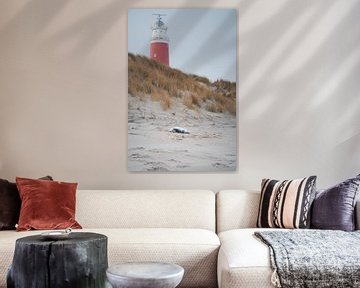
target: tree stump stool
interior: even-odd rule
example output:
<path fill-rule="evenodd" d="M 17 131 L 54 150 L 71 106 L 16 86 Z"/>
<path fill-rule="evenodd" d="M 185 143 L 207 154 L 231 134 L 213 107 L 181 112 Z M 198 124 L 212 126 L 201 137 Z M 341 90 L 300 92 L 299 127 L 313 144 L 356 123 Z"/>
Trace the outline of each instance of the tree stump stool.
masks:
<path fill-rule="evenodd" d="M 7 277 L 7 288 L 96 288 L 105 287 L 106 283 L 106 270 L 108 266 L 107 253 L 107 236 L 95 233 L 79 232 L 74 232 L 69 234 L 66 239 L 56 240 L 49 240 L 40 235 L 31 236 L 20 238 L 16 241 L 15 250 L 13 261 Z"/>

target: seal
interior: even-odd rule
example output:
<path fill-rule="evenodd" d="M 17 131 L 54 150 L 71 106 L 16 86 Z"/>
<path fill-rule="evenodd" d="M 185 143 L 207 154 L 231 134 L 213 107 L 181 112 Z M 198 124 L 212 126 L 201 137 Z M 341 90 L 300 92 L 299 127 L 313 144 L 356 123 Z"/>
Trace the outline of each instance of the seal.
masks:
<path fill-rule="evenodd" d="M 168 131 L 174 133 L 190 134 L 190 133 L 186 128 L 180 127 L 173 127 Z"/>

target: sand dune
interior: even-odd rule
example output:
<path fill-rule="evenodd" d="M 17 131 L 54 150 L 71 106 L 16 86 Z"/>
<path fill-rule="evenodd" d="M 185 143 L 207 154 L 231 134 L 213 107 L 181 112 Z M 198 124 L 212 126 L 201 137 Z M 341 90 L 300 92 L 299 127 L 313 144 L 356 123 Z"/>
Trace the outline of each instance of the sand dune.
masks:
<path fill-rule="evenodd" d="M 180 99 L 174 99 L 170 109 L 164 111 L 158 102 L 151 101 L 150 97 L 135 97 L 129 94 L 128 99 L 128 171 L 173 171 L 196 172 L 227 171 L 236 171 L 236 117 L 227 113 L 213 113 L 202 109 L 192 110 L 183 105 Z M 169 132 L 170 127 L 178 126 L 186 128 L 191 134 L 182 134 Z"/>

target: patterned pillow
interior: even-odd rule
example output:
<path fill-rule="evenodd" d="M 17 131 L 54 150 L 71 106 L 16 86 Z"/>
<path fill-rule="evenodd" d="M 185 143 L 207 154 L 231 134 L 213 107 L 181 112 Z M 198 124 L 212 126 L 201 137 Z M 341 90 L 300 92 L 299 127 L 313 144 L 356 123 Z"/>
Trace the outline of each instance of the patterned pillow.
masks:
<path fill-rule="evenodd" d="M 263 179 L 261 186 L 261 195 L 257 223 L 257 227 L 270 228 L 287 228 L 291 229 L 296 228 L 308 228 L 310 223 L 310 207 L 315 195 L 316 176 L 311 176 L 306 178 L 278 181 L 280 180 Z"/>

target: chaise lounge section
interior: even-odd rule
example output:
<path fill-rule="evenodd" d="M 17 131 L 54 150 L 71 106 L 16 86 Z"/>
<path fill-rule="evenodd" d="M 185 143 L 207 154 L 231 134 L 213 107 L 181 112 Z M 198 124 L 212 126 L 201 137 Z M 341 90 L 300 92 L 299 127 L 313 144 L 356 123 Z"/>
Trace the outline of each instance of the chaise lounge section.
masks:
<path fill-rule="evenodd" d="M 217 231 L 221 244 L 218 257 L 218 287 L 221 288 L 255 287 L 270 288 L 275 286 L 271 283 L 271 279 L 273 271 L 270 266 L 270 255 L 268 246 L 254 236 L 254 231 L 272 230 L 268 228 L 255 228 L 256 224 L 260 198 L 260 191 L 231 190 L 224 190 L 217 193 Z M 359 229 L 360 219 L 360 202 L 357 202 L 356 210 L 357 220 L 357 229 Z"/>

